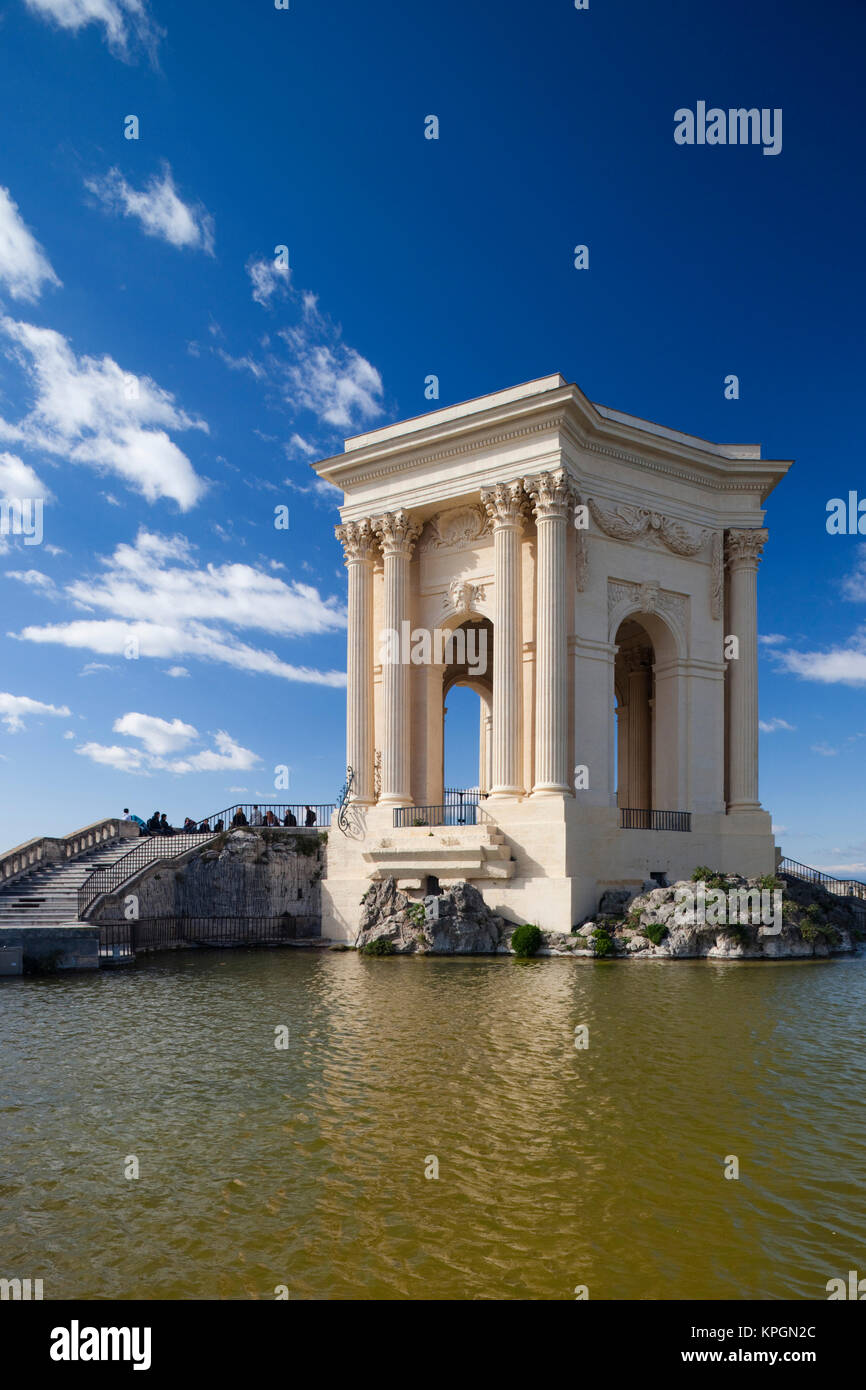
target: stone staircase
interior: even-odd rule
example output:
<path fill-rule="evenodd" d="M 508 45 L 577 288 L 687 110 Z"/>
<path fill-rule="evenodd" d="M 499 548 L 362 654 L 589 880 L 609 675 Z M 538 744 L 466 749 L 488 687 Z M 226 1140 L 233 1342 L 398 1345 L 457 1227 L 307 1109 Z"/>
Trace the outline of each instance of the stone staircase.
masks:
<path fill-rule="evenodd" d="M 66 863 L 41 865 L 15 881 L 0 888 L 0 927 L 46 927 L 78 923 L 78 889 L 94 871 L 114 864 L 133 847 L 143 844 L 142 840 L 127 840 L 117 844 L 97 848 Z M 153 858 L 165 854 L 166 840 L 162 837 L 152 837 Z"/>
<path fill-rule="evenodd" d="M 370 867 L 370 877 L 377 881 L 393 876 L 402 890 L 425 889 L 428 876 L 436 877 L 442 887 L 464 880 L 482 885 L 486 881 L 512 879 L 516 866 L 503 834 L 494 824 L 484 823 L 475 826 L 425 827 L 403 827 L 377 841 L 362 855 Z"/>

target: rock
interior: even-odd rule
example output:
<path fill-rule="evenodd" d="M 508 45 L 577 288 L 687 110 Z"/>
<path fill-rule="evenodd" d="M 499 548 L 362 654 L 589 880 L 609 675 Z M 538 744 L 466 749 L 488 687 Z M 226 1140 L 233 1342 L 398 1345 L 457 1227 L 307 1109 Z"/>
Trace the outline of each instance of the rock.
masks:
<path fill-rule="evenodd" d="M 608 889 L 602 895 L 599 901 L 599 915 L 606 916 L 621 917 L 625 915 L 627 905 L 634 895 L 632 890 L 626 889 Z"/>
<path fill-rule="evenodd" d="M 505 922 L 489 910 L 480 892 L 468 882 L 455 883 L 448 891 L 414 902 L 398 889 L 394 878 L 389 878 L 371 886 L 364 898 L 360 929 L 355 945 L 360 949 L 380 939 L 389 940 L 397 953 L 464 954 L 493 954 L 501 950 L 506 938 Z"/>

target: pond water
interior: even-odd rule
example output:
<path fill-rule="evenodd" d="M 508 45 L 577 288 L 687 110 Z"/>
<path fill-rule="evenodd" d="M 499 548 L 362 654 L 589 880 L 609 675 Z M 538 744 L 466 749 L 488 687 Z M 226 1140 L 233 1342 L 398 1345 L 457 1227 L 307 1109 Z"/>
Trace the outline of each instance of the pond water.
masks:
<path fill-rule="evenodd" d="M 43 1278 L 45 1298 L 273 1298 L 279 1285 L 294 1299 L 571 1299 L 583 1284 L 592 1299 L 826 1298 L 826 1280 L 866 1266 L 866 1126 L 864 1122 L 866 957 L 820 963 L 633 962 L 491 959 L 365 959 L 353 953 L 286 949 L 162 954 L 121 970 L 0 982 L 0 1276 Z M 586 1026 L 589 1047 L 575 1048 L 575 1029 Z"/>

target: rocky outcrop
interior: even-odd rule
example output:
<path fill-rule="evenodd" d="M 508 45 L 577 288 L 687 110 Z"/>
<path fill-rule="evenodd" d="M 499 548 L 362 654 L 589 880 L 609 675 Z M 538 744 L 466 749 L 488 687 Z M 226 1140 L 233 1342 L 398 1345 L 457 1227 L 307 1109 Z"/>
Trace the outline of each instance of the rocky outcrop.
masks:
<path fill-rule="evenodd" d="M 371 885 L 364 898 L 360 929 L 355 945 L 361 949 L 375 947 L 378 942 L 387 945 L 397 954 L 492 954 L 508 951 L 508 939 L 514 925 L 491 913 L 479 891 L 468 882 L 461 882 L 441 894 L 414 901 L 398 889 L 393 877 Z"/>
<path fill-rule="evenodd" d="M 698 884 L 687 880 L 663 887 L 648 883 L 638 895 L 615 889 L 602 896 L 601 907 L 608 909 L 567 934 L 543 931 L 539 954 L 591 958 L 647 959 L 654 958 L 778 959 L 824 957 L 854 951 L 866 938 L 866 912 L 820 888 L 794 878 L 759 879 L 711 874 L 704 900 L 698 896 Z M 508 954 L 515 924 L 493 914 L 474 885 L 460 882 L 438 896 L 412 901 L 390 878 L 372 885 L 365 896 L 357 947 L 399 954 Z M 712 892 L 725 894 L 725 908 L 721 909 Z M 744 892 L 759 895 L 748 900 L 751 911 L 746 914 Z M 720 921 L 713 921 L 713 901 Z M 764 919 L 753 911 L 760 904 Z"/>
<path fill-rule="evenodd" d="M 698 883 L 684 880 L 670 886 L 649 888 L 630 899 L 627 909 L 610 916 L 603 913 L 579 927 L 571 938 L 562 939 L 558 950 L 565 953 L 638 958 L 703 958 L 764 959 L 823 957 L 855 951 L 866 936 L 866 914 L 854 904 L 830 894 L 825 889 L 792 877 L 747 879 L 734 875 L 712 875 L 706 882 L 706 896 L 703 902 L 697 897 Z M 743 910 L 739 905 L 746 894 L 764 894 L 761 912 Z M 724 894 L 727 901 L 722 907 L 717 894 Z M 601 904 L 608 907 L 608 894 Z M 750 899 L 757 909 L 756 895 Z"/>

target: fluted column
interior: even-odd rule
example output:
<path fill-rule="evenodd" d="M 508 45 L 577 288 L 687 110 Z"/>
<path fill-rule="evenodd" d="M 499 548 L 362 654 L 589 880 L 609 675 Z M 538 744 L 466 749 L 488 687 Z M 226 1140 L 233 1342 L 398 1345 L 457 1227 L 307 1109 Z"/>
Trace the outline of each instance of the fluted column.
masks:
<path fill-rule="evenodd" d="M 379 516 L 373 524 L 381 544 L 384 563 L 384 602 L 383 625 L 386 630 L 397 635 L 396 640 L 384 650 L 382 668 L 383 707 L 382 788 L 380 805 L 411 806 L 409 723 L 409 690 L 410 668 L 403 660 L 402 623 L 409 620 L 409 565 L 414 545 L 421 529 L 404 510 Z"/>
<path fill-rule="evenodd" d="M 373 648 L 373 568 L 376 546 L 375 536 L 369 520 L 360 520 L 337 527 L 335 532 L 343 544 L 348 575 L 347 706 L 346 764 L 355 772 L 351 801 L 368 805 L 375 801 L 374 780 Z"/>
<path fill-rule="evenodd" d="M 758 659 L 757 636 L 757 571 L 762 550 L 769 534 L 765 529 L 729 530 L 726 535 L 726 559 L 729 577 L 727 634 L 738 637 L 739 657 L 729 662 L 727 670 L 729 709 L 727 764 L 728 778 L 728 804 L 730 810 L 759 808 L 758 759 Z"/>
<path fill-rule="evenodd" d="M 628 686 L 627 756 L 628 768 L 628 807 L 639 810 L 652 810 L 651 770 L 652 766 L 652 728 L 650 652 L 643 648 L 628 653 L 626 659 Z"/>
<path fill-rule="evenodd" d="M 567 706 L 568 678 L 566 579 L 567 528 L 572 498 L 572 485 L 563 469 L 524 479 L 524 486 L 532 501 L 537 529 L 537 569 L 535 634 L 536 658 L 534 796 L 561 795 L 572 791 L 569 776 Z"/>
<path fill-rule="evenodd" d="M 522 730 L 522 581 L 521 543 L 525 517 L 525 500 L 521 484 L 515 482 L 481 490 L 481 498 L 493 528 L 495 582 L 492 761 L 492 796 L 522 796 L 524 791 L 521 760 Z"/>

